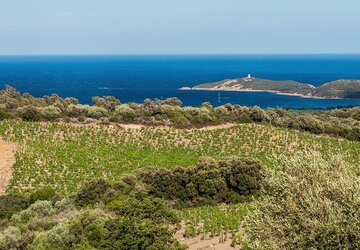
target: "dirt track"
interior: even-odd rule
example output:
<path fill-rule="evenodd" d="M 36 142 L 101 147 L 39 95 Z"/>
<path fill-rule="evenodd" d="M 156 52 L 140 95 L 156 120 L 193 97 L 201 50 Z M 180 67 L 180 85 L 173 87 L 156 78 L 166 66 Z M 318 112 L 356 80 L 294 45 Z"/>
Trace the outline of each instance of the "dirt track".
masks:
<path fill-rule="evenodd" d="M 14 154 L 15 150 L 15 146 L 13 143 L 7 142 L 0 138 L 0 195 L 6 194 L 5 193 L 7 186 L 11 179 L 12 175 L 12 167 L 15 162 L 15 156 Z"/>

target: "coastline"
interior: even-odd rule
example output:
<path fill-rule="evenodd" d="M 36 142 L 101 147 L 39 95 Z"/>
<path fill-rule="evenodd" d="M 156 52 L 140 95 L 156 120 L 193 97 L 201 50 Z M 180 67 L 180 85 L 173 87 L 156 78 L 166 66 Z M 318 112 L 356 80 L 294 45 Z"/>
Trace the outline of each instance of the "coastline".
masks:
<path fill-rule="evenodd" d="M 208 88 L 186 87 L 182 87 L 177 90 L 188 91 L 194 90 L 197 91 L 220 91 L 239 92 L 260 92 L 271 93 L 279 95 L 292 96 L 303 98 L 312 99 L 318 99 L 337 100 L 348 100 L 348 99 L 342 98 L 332 97 L 328 97 L 310 96 L 301 94 L 289 93 L 271 90 L 263 90 L 243 89 L 238 89 L 218 88 L 216 89 L 212 88 Z M 353 100 L 351 99 L 349 99 L 349 100 Z"/>

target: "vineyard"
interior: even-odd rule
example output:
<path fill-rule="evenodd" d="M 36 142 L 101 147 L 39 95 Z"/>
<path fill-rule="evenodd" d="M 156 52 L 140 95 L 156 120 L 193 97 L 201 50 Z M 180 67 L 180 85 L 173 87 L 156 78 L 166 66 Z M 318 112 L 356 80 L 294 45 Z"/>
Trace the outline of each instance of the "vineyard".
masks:
<path fill-rule="evenodd" d="M 80 125 L 56 123 L 42 123 L 15 121 L 1 121 L 0 126 L 0 135 L 6 139 L 17 143 L 16 162 L 14 166 L 13 178 L 9 188 L 10 192 L 26 192 L 32 189 L 49 186 L 62 193 L 70 193 L 77 190 L 80 185 L 90 179 L 102 177 L 115 181 L 124 173 L 130 173 L 140 168 L 150 166 L 171 168 L 177 166 L 188 166 L 194 164 L 200 156 L 210 156 L 216 159 L 227 156 L 253 157 L 259 159 L 268 167 L 272 167 L 278 156 L 300 154 L 304 152 L 319 152 L 326 157 L 340 152 L 350 162 L 358 162 L 360 158 L 360 143 L 338 139 L 316 136 L 296 131 L 260 125 L 244 124 L 226 128 L 204 130 L 194 129 L 189 130 L 164 127 L 143 127 L 134 129 L 111 125 Z"/>
<path fill-rule="evenodd" d="M 94 179 L 103 178 L 112 183 L 116 183 L 127 173 L 134 173 L 139 169 L 145 167 L 161 167 L 171 169 L 178 166 L 188 167 L 196 164 L 201 156 L 209 156 L 216 160 L 229 156 L 248 157 L 260 160 L 267 168 L 274 169 L 284 157 L 309 154 L 320 155 L 324 159 L 329 159 L 334 155 L 341 155 L 346 162 L 356 166 L 360 160 L 360 142 L 314 135 L 293 130 L 263 125 L 250 124 L 230 125 L 197 129 L 180 129 L 159 126 L 155 127 L 147 126 L 124 126 L 116 124 L 101 125 L 95 123 L 84 125 L 66 123 L 32 122 L 9 120 L 0 121 L 0 136 L 16 144 L 16 162 L 13 168 L 13 177 L 8 187 L 7 193 L 29 195 L 35 190 L 50 187 L 59 194 L 67 196 L 76 193 L 83 184 Z M 175 210 L 177 215 L 181 220 L 181 227 L 174 237 L 181 243 L 188 245 L 191 249 L 208 244 L 230 247 L 239 247 L 243 238 L 243 222 L 252 204 L 252 197 L 236 204 L 218 204 L 214 206 L 201 206 L 189 208 L 185 207 Z"/>
<path fill-rule="evenodd" d="M 216 238 L 218 242 L 215 243 L 231 242 L 229 244 L 233 247 L 240 243 L 241 222 L 246 214 L 248 208 L 244 205 L 233 205 L 221 207 L 215 207 L 207 206 L 188 209 L 178 211 L 179 216 L 183 219 L 183 230 L 180 235 L 189 238 L 200 236 L 201 240 Z"/>

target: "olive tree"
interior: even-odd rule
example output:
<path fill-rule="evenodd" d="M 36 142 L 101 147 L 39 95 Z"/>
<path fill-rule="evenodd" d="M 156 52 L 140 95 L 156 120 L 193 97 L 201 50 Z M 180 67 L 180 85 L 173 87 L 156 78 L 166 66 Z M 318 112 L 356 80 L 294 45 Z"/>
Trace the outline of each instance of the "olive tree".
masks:
<path fill-rule="evenodd" d="M 41 113 L 44 118 L 48 120 L 53 120 L 57 118 L 61 117 L 61 112 L 57 107 L 53 106 L 48 106 L 43 108 L 42 107 Z"/>
<path fill-rule="evenodd" d="M 353 167 L 337 156 L 325 161 L 319 154 L 311 154 L 303 156 L 297 156 L 290 158 L 282 158 L 278 171 L 273 170 L 265 190 L 265 197 L 251 209 L 251 213 L 247 218 L 245 224 L 246 229 L 245 240 L 252 249 L 360 249 L 360 188 L 359 184 L 360 178 L 354 171 Z"/>

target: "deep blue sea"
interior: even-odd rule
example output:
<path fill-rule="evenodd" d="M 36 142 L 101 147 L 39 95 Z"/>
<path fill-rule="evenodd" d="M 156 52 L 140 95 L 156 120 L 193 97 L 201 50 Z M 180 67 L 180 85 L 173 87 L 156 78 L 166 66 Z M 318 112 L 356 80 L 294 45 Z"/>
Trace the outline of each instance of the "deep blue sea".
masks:
<path fill-rule="evenodd" d="M 91 103 L 91 96 L 111 95 L 115 96 L 123 102 L 141 102 L 146 98 L 158 98 L 177 97 L 182 100 L 184 105 L 197 106 L 206 101 L 210 102 L 215 106 L 230 103 L 251 106 L 257 105 L 261 107 L 322 108 L 353 105 L 360 105 L 360 100 L 332 100 L 310 99 L 265 93 L 223 92 L 207 91 L 181 91 L 176 89 L 185 86 L 193 86 L 197 84 L 232 78 L 245 77 L 248 73 L 255 77 L 276 80 L 293 80 L 306 83 L 310 83 L 317 86 L 338 79 L 360 79 L 360 55 L 210 55 L 192 55 L 180 56 L 172 55 L 164 56 L 149 55 L 145 56 L 0 56 L 0 87 L 7 85 L 15 86 L 20 92 L 27 92 L 36 97 L 58 93 L 61 97 L 74 96 L 84 103 Z"/>

